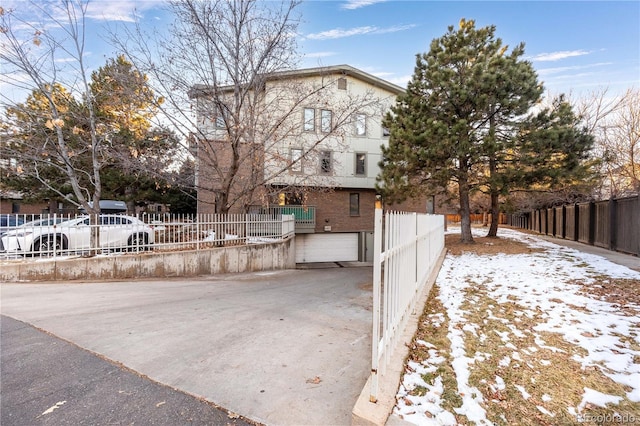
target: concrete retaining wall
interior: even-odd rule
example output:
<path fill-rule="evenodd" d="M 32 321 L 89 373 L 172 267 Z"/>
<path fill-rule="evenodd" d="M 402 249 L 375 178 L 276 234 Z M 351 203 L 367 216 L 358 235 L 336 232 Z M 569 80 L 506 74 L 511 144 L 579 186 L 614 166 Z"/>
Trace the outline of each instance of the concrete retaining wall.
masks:
<path fill-rule="evenodd" d="M 44 260 L 36 259 L 4 262 L 0 266 L 0 282 L 96 280 L 196 276 L 223 273 L 233 273 L 280 269 L 295 268 L 295 237 L 282 242 L 266 244 L 214 248 L 195 251 L 155 252 L 87 258 L 75 258 L 56 260 Z"/>

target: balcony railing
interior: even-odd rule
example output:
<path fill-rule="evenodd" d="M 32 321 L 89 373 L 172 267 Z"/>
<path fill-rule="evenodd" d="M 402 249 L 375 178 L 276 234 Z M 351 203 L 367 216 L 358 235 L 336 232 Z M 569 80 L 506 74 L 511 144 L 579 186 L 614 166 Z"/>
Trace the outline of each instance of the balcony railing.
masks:
<path fill-rule="evenodd" d="M 265 207 L 261 206 L 251 206 L 249 210 L 250 213 L 258 214 L 279 215 L 293 215 L 295 219 L 295 233 L 314 233 L 316 221 L 315 206 L 289 205 L 281 206 L 276 206 Z"/>

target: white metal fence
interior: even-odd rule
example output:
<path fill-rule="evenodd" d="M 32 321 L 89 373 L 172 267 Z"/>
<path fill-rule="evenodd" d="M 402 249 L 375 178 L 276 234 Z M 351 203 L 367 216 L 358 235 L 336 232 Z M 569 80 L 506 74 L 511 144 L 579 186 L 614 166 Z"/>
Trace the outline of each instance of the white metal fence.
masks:
<path fill-rule="evenodd" d="M 373 313 L 372 358 L 370 401 L 376 403 L 378 392 L 378 374 L 382 374 L 396 345 L 398 339 L 420 295 L 444 248 L 444 216 L 411 213 L 386 212 L 383 219 L 382 209 L 376 209 L 375 217 L 373 284 Z"/>
<path fill-rule="evenodd" d="M 39 217 L 27 215 L 3 215 L 7 225 L 0 228 L 0 255 L 6 258 L 17 257 L 82 255 L 88 253 L 108 254 L 145 251 L 149 250 L 160 251 L 195 250 L 221 246 L 265 243 L 279 241 L 293 236 L 295 231 L 295 219 L 293 215 L 244 214 L 226 215 L 150 215 L 130 216 L 119 214 L 103 214 L 92 218 L 86 215 L 74 216 L 51 215 Z"/>

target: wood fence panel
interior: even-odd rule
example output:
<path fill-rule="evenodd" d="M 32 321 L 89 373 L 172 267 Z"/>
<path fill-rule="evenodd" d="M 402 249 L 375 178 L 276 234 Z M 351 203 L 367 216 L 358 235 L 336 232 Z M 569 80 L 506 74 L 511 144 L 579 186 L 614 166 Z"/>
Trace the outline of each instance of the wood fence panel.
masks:
<path fill-rule="evenodd" d="M 574 240 L 578 239 L 577 231 L 578 227 L 576 225 L 576 214 L 578 210 L 576 205 L 569 205 L 565 207 L 565 236 L 564 234 L 565 239 Z"/>
<path fill-rule="evenodd" d="M 620 251 L 640 256 L 640 196 L 638 197 L 626 198 L 617 200 L 617 204 L 615 217 L 616 223 L 615 248 Z"/>
<path fill-rule="evenodd" d="M 564 212 L 564 206 L 554 207 L 555 217 L 554 215 L 555 221 L 555 225 L 554 229 L 555 231 L 554 235 L 559 238 L 564 238 L 565 234 L 565 230 L 564 223 L 565 219 Z"/>
<path fill-rule="evenodd" d="M 578 241 L 583 243 L 590 244 L 590 220 L 591 216 L 590 212 L 591 208 L 591 203 L 582 203 L 577 206 L 579 214 L 580 221 L 578 229 Z"/>
<path fill-rule="evenodd" d="M 531 230 L 539 233 L 581 242 L 587 244 L 640 256 L 640 196 L 625 198 L 583 203 L 519 213 L 511 216 L 513 225 Z"/>
<path fill-rule="evenodd" d="M 595 226 L 595 233 L 593 243 L 596 246 L 606 248 L 610 248 L 610 229 L 611 225 L 609 211 L 610 206 L 609 201 L 601 201 L 595 203 L 595 219 L 594 217 L 592 226 Z"/>

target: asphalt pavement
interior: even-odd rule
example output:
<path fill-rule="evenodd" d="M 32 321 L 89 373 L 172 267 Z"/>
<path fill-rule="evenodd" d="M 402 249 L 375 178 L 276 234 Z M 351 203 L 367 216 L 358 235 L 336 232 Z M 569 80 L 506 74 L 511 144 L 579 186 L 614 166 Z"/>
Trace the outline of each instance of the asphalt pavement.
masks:
<path fill-rule="evenodd" d="M 249 425 L 253 424 L 212 404 L 175 389 L 160 384 L 65 341 L 12 318 L 1 316 L 1 385 L 0 424 L 5 426 L 62 425 L 86 426 L 131 424 L 150 425 Z"/>
<path fill-rule="evenodd" d="M 538 234 L 533 234 L 541 238 L 556 244 L 572 248 L 583 252 L 600 256 L 605 258 L 614 263 L 625 266 L 636 271 L 640 272 L 640 257 L 622 252 L 614 251 L 599 247 L 574 241 Z"/>
<path fill-rule="evenodd" d="M 196 424 L 241 424 L 242 419 L 230 419 L 224 410 L 216 410 L 208 402 L 242 415 L 251 422 L 273 425 L 350 425 L 351 411 L 369 375 L 371 347 L 371 266 L 343 267 L 333 264 L 321 269 L 291 270 L 175 279 L 72 283 L 0 283 L 2 303 L 2 425 L 59 424 L 146 424 L 169 425 Z"/>

